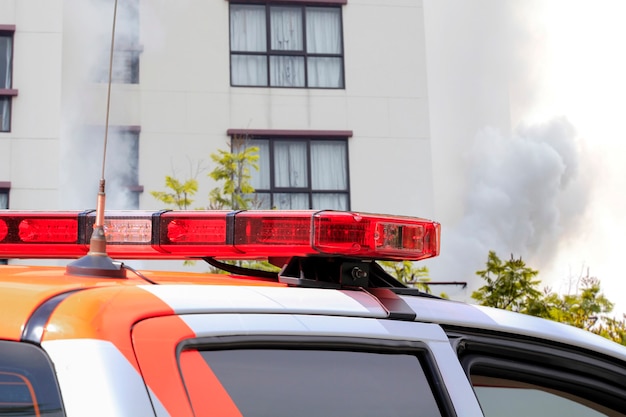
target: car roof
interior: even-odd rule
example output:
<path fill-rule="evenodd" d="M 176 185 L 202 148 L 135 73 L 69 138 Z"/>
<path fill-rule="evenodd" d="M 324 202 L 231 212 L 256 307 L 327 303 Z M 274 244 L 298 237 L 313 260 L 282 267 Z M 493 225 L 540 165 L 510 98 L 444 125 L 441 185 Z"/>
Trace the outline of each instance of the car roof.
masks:
<path fill-rule="evenodd" d="M 147 315 L 217 313 L 274 313 L 326 315 L 356 317 L 389 318 L 391 313 L 379 299 L 366 289 L 354 289 L 287 288 L 286 284 L 259 278 L 250 278 L 230 275 L 188 272 L 156 271 L 142 271 L 122 279 L 69 275 L 63 267 L 15 266 L 0 266 L 0 303 L 3 319 L 0 323 L 0 339 L 20 340 L 24 327 L 37 308 L 56 296 L 73 293 L 67 297 L 67 317 L 79 314 L 89 321 L 88 315 L 98 316 L 128 313 L 129 317 L 143 317 Z M 563 324 L 526 315 L 449 300 L 400 294 L 399 297 L 414 314 L 416 321 L 439 324 L 452 329 L 467 329 L 513 335 L 561 344 L 600 353 L 626 361 L 626 347 L 587 331 Z M 160 300 L 140 303 L 150 297 Z M 72 337 L 69 331 L 62 337 Z"/>
<path fill-rule="evenodd" d="M 0 303 L 3 320 L 0 320 L 0 338 L 19 340 L 22 331 L 25 324 L 38 307 L 47 301 L 59 295 L 91 288 L 119 287 L 134 287 L 147 283 L 146 279 L 156 283 L 165 284 L 174 282 L 180 283 L 203 285 L 271 285 L 285 286 L 279 283 L 261 279 L 243 278 L 235 278 L 220 274 L 201 274 L 197 273 L 164 271 L 160 272 L 148 271 L 137 274 L 128 274 L 128 278 L 118 279 L 106 277 L 73 275 L 66 273 L 66 268 L 59 266 L 3 265 L 0 268 Z"/>

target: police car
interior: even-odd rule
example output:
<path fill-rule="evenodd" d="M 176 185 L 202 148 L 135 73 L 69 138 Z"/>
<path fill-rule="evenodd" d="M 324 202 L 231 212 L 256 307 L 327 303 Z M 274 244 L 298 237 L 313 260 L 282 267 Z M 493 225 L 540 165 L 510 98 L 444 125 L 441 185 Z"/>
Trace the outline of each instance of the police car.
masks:
<path fill-rule="evenodd" d="M 214 211 L 104 212 L 44 212 L 0 211 L 0 258 L 65 258 L 68 266 L 27 266 L 15 263 L 0 267 L 0 416 L 241 416 L 288 417 L 327 416 L 390 417 L 403 416 L 626 416 L 626 349 L 610 341 L 573 327 L 517 314 L 441 299 L 407 287 L 390 276 L 377 264 L 376 260 L 419 260 L 439 254 L 440 226 L 435 222 L 417 218 L 331 211 Z M 132 260 L 196 259 L 225 270 L 229 273 L 149 272 L 131 267 Z M 263 260 L 282 266 L 279 273 L 251 270 L 230 260 Z"/>

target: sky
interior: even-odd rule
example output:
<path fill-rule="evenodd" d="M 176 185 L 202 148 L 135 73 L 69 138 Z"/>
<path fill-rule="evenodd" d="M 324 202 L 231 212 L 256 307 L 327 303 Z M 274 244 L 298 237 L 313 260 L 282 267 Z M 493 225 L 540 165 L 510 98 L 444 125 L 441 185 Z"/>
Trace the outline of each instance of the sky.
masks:
<path fill-rule="evenodd" d="M 626 279 L 622 270 L 622 239 L 626 234 L 626 125 L 626 55 L 624 51 L 626 2 L 618 0 L 474 0 L 470 2 L 447 0 L 424 0 L 434 171 L 436 195 L 436 220 L 442 221 L 442 255 L 428 265 L 433 281 L 467 281 L 471 286 L 461 294 L 467 295 L 481 283 L 474 272 L 484 267 L 488 251 L 493 249 L 503 259 L 522 256 L 528 266 L 538 270 L 542 285 L 560 293 L 574 292 L 580 277 L 588 273 L 600 279 L 604 293 L 615 305 L 614 314 L 626 313 Z"/>

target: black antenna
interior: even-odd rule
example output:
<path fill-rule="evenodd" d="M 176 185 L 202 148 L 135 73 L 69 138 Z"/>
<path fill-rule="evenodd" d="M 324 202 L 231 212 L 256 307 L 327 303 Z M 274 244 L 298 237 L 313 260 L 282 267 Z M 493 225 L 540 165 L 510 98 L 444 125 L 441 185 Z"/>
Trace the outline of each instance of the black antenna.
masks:
<path fill-rule="evenodd" d="M 116 263 L 107 255 L 106 248 L 106 238 L 104 228 L 106 194 L 105 193 L 105 169 L 108 135 L 113 61 L 117 10 L 118 0 L 115 0 L 114 6 L 110 48 L 109 67 L 104 144 L 102 164 L 102 170 L 97 199 L 96 214 L 96 218 L 92 234 L 90 240 L 90 248 L 87 255 L 67 265 L 66 272 L 70 274 L 96 276 L 103 276 L 115 278 L 124 278 L 126 273 L 121 263 Z"/>

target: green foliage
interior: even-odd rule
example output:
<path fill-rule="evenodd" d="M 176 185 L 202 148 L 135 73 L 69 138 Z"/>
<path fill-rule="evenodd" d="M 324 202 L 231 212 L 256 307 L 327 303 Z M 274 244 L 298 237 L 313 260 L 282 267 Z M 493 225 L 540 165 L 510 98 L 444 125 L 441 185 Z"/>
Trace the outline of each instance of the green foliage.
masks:
<path fill-rule="evenodd" d="M 214 188 L 209 194 L 209 208 L 216 209 L 230 208 L 234 210 L 243 209 L 248 209 L 253 206 L 255 199 L 252 195 L 255 191 L 250 183 L 251 177 L 251 167 L 258 171 L 259 148 L 252 146 L 246 146 L 245 141 L 241 139 L 233 139 L 233 152 L 229 152 L 219 149 L 217 154 L 211 154 L 211 158 L 218 165 L 208 174 L 212 179 L 222 183 L 221 187 Z"/>
<path fill-rule="evenodd" d="M 536 311 L 538 316 L 565 323 L 594 332 L 597 325 L 601 326 L 606 319 L 603 315 L 612 311 L 613 305 L 600 291 L 600 283 L 597 278 L 588 276 L 582 278 L 581 283 L 582 290 L 578 293 L 559 296 L 553 293 L 549 293 L 544 297 L 542 309 Z"/>
<path fill-rule="evenodd" d="M 409 261 L 394 262 L 392 261 L 380 261 L 379 263 L 384 269 L 401 282 L 407 285 L 407 286 L 417 288 L 428 293 L 432 292 L 431 291 L 427 282 L 430 281 L 428 268 L 426 266 L 416 267 L 413 262 Z"/>
<path fill-rule="evenodd" d="M 527 313 L 530 306 L 541 296 L 541 292 L 535 288 L 541 282 L 535 278 L 539 272 L 526 266 L 521 258 L 515 259 L 512 254 L 510 260 L 503 262 L 494 252 L 490 250 L 485 270 L 475 272 L 488 283 L 471 294 L 473 298 L 483 305 L 519 312 Z"/>
<path fill-rule="evenodd" d="M 579 280 L 580 288 L 573 294 L 559 295 L 547 289 L 542 292 L 536 288 L 541 281 L 534 279 L 539 272 L 526 266 L 522 259 L 515 259 L 512 255 L 510 261 L 502 262 L 493 251 L 490 250 L 485 270 L 475 272 L 486 281 L 486 285 L 472 293 L 472 298 L 482 305 L 515 311 L 564 323 L 593 332 L 626 346 L 626 324 L 625 319 L 619 320 L 606 316 L 613 310 L 613 304 L 601 293 L 600 280 L 587 274 Z"/>
<path fill-rule="evenodd" d="M 192 178 L 182 182 L 171 176 L 165 176 L 165 187 L 170 190 L 169 192 L 163 191 L 151 191 L 151 195 L 168 206 L 173 206 L 178 209 L 186 209 L 194 202 L 190 197 L 194 196 L 198 189 L 198 181 Z"/>
<path fill-rule="evenodd" d="M 233 139 L 233 152 L 221 150 L 209 156 L 217 165 L 209 174 L 212 179 L 222 183 L 221 187 L 214 188 L 209 194 L 209 209 L 250 209 L 254 204 L 255 200 L 253 196 L 254 190 L 250 183 L 251 177 L 251 168 L 258 170 L 259 149 L 255 147 L 248 147 L 243 139 Z M 168 206 L 173 206 L 178 209 L 189 209 L 194 200 L 189 197 L 194 196 L 198 189 L 198 182 L 194 177 L 182 182 L 171 176 L 165 176 L 165 186 L 170 191 L 151 191 L 151 195 Z M 275 271 L 279 269 L 266 262 L 248 261 L 236 263 L 240 266 L 251 267 L 258 269 Z M 196 168 L 196 176 L 202 168 L 199 163 Z M 185 265 L 192 265 L 195 261 L 185 261 Z"/>

